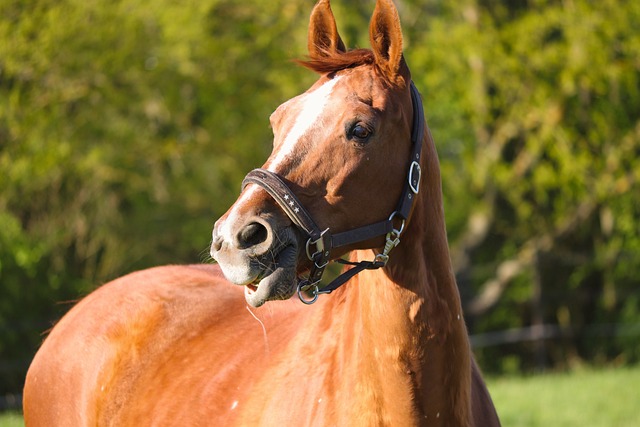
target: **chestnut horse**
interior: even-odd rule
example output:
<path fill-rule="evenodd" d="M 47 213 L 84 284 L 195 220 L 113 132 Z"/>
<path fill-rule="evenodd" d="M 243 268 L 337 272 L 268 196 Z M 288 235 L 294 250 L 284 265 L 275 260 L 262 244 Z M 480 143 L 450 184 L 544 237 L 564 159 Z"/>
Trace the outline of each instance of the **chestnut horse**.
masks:
<path fill-rule="evenodd" d="M 312 12 L 309 33 L 309 60 L 302 63 L 322 76 L 308 91 L 283 104 L 271 115 L 275 147 L 263 168 L 248 174 L 241 196 L 214 227 L 211 251 L 219 266 L 167 266 L 134 273 L 102 286 L 75 306 L 53 329 L 34 359 L 27 376 L 23 397 L 26 426 L 236 426 L 499 426 L 498 418 L 471 352 L 448 250 L 437 155 L 423 116 L 421 103 L 402 55 L 402 36 L 397 12 L 391 0 L 378 0 L 370 25 L 371 50 L 344 50 L 328 0 L 320 0 Z M 326 288 L 318 283 L 327 262 L 349 253 L 353 266 Z"/>

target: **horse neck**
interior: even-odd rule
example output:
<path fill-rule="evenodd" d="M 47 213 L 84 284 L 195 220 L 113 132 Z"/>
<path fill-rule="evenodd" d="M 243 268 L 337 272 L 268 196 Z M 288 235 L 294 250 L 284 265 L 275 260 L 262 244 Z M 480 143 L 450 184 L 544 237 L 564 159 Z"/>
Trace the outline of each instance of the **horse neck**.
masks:
<path fill-rule="evenodd" d="M 407 394 L 404 404 L 414 404 L 413 408 L 396 408 L 418 416 L 422 424 L 427 419 L 451 425 L 466 425 L 470 409 L 471 358 L 466 328 L 463 320 L 460 299 L 450 261 L 444 221 L 437 155 L 432 143 L 428 145 L 422 169 L 427 175 L 410 220 L 398 246 L 391 253 L 389 263 L 384 269 L 359 273 L 335 298 L 332 310 L 333 321 L 340 316 L 343 327 L 349 329 L 354 339 L 346 344 L 352 366 L 371 387 L 379 387 L 381 397 Z M 367 250 L 353 252 L 352 259 L 371 260 L 373 252 Z M 393 398 L 393 404 L 397 405 L 402 399 Z"/>

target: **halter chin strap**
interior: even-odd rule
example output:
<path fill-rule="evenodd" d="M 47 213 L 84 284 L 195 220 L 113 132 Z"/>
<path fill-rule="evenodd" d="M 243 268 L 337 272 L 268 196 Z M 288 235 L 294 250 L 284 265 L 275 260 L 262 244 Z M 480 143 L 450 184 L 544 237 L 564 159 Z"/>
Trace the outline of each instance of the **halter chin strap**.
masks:
<path fill-rule="evenodd" d="M 420 95 L 412 81 L 410 87 L 413 108 L 412 143 L 411 157 L 404 189 L 397 208 L 386 220 L 339 233 L 332 234 L 329 228 L 321 230 L 286 183 L 276 174 L 265 169 L 255 169 L 248 173 L 242 183 L 242 188 L 251 183 L 259 185 L 274 199 L 296 226 L 308 236 L 305 249 L 307 256 L 313 264 L 308 277 L 299 280 L 297 287 L 299 297 L 305 304 L 311 304 L 317 300 L 319 294 L 329 294 L 360 272 L 366 269 L 376 269 L 386 266 L 390 251 L 399 244 L 401 235 L 412 208 L 413 202 L 419 190 L 421 174 L 420 163 L 423 136 L 425 127 L 423 107 Z M 330 260 L 333 249 L 368 240 L 386 234 L 386 243 L 382 253 L 376 255 L 373 261 L 351 262 L 341 259 L 335 261 L 354 267 L 339 276 L 321 290 L 318 285 Z M 312 299 L 305 299 L 304 292 L 311 294 Z M 400 224 L 398 229 L 395 224 Z"/>

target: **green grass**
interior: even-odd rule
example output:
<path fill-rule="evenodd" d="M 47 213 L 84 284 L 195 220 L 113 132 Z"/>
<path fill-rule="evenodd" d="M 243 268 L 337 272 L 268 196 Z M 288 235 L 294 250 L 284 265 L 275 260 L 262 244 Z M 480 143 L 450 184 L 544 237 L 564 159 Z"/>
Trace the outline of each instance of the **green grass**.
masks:
<path fill-rule="evenodd" d="M 4 413 L 0 414 L 0 427 L 24 427 L 24 423 L 21 414 L 15 412 L 10 413 Z"/>
<path fill-rule="evenodd" d="M 563 427 L 640 427 L 640 367 L 598 371 L 588 370 L 581 370 L 568 374 L 550 374 L 528 377 L 510 377 L 490 379 L 487 382 L 503 426 L 508 427 L 540 427 L 544 426 Z"/>
<path fill-rule="evenodd" d="M 538 376 L 489 378 L 487 382 L 503 426 L 508 427 L 640 427 L 640 367 L 609 370 L 581 370 L 566 374 L 548 374 Z M 16 413 L 0 415 L 0 427 L 23 427 L 22 417 Z"/>

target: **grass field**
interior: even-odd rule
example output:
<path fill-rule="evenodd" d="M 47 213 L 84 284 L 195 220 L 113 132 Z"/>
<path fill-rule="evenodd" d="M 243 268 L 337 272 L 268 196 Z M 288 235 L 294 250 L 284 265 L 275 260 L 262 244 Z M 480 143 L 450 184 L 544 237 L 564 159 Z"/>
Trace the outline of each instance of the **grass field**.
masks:
<path fill-rule="evenodd" d="M 18 414 L 14 413 L 7 413 L 3 414 L 0 414 L 0 427 L 23 427 L 24 425 L 22 417 Z"/>
<path fill-rule="evenodd" d="M 488 380 L 488 386 L 504 427 L 640 427 L 640 367 L 597 371 L 590 370 L 578 371 L 568 374 L 550 374 L 521 378 L 507 377 Z"/>
<path fill-rule="evenodd" d="M 597 371 L 590 370 L 578 371 L 568 374 L 550 374 L 527 377 L 490 378 L 487 382 L 504 427 L 640 427 L 640 367 Z M 22 417 L 15 414 L 0 415 L 0 427 L 23 427 Z"/>

